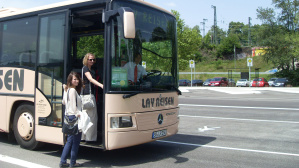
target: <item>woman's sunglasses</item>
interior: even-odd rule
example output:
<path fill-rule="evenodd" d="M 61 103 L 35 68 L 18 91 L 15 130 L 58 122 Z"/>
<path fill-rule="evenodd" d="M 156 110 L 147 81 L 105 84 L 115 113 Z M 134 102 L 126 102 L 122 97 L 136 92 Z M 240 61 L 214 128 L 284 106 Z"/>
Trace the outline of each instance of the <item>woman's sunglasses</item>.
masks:
<path fill-rule="evenodd" d="M 87 59 L 90 61 L 95 61 L 95 59 Z"/>

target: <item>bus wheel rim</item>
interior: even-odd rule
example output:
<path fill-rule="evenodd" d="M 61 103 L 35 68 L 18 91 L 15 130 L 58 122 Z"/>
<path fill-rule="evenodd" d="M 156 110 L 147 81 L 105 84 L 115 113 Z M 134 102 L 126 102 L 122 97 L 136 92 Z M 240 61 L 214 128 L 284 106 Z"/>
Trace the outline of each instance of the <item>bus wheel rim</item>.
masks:
<path fill-rule="evenodd" d="M 33 131 L 34 125 L 33 126 L 34 121 L 33 117 L 29 112 L 25 112 L 21 114 L 18 120 L 18 131 L 20 135 L 22 138 L 22 139 L 26 140 L 30 140 L 31 139 L 33 135 Z"/>

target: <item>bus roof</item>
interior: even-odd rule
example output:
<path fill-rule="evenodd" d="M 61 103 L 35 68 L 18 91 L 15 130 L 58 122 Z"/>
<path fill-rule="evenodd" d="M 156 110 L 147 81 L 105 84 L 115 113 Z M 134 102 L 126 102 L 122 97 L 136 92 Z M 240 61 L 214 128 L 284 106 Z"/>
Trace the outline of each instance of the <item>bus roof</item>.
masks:
<path fill-rule="evenodd" d="M 141 3 L 156 9 L 160 10 L 173 16 L 175 15 L 171 12 L 165 9 L 155 5 L 148 2 L 146 2 L 142 0 L 131 0 L 133 1 Z"/>
<path fill-rule="evenodd" d="M 12 16 L 23 14 L 39 11 L 53 8 L 65 6 L 69 5 L 76 4 L 84 2 L 92 1 L 94 0 L 68 0 L 66 1 L 65 1 L 57 3 L 41 6 L 27 9 L 20 10 L 13 12 L 9 13 L 5 13 L 1 14 L 0 12 L 0 18 L 2 18 Z"/>
<path fill-rule="evenodd" d="M 96 1 L 98 0 L 68 0 L 66 1 L 60 2 L 42 6 L 32 8 L 28 9 L 23 9 L 9 8 L 5 8 L 1 10 L 0 11 L 0 18 L 3 18 L 13 16 L 20 15 L 28 13 L 40 11 L 54 8 L 66 6 L 76 4 L 87 2 Z M 133 2 L 137 2 L 151 7 L 162 11 L 174 16 L 173 13 L 170 12 L 164 9 L 150 3 L 146 2 L 142 0 L 132 0 Z M 105 2 L 104 0 L 102 1 Z"/>

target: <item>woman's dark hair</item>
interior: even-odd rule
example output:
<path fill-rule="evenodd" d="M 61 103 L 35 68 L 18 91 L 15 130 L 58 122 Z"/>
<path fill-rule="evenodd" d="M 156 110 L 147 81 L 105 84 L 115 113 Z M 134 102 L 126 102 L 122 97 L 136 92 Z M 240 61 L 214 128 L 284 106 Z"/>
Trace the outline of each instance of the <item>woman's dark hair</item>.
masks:
<path fill-rule="evenodd" d="M 70 73 L 67 78 L 67 85 L 65 89 L 66 90 L 72 86 L 72 80 L 74 76 L 79 80 L 78 87 L 77 85 L 75 89 L 79 95 L 81 92 L 81 91 L 83 84 L 82 80 L 79 74 L 73 71 L 71 72 Z"/>

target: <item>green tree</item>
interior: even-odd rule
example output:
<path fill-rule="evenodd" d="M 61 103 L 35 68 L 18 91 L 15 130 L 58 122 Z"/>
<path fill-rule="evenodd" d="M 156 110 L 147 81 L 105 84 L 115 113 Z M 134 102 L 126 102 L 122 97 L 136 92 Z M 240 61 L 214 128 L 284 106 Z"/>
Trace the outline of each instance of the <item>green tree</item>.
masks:
<path fill-rule="evenodd" d="M 244 23 L 238 22 L 230 22 L 228 32 L 228 34 L 235 34 L 237 35 L 242 46 L 246 46 L 250 45 L 248 44 L 249 42 L 248 38 L 249 30 L 249 25 L 244 25 Z M 251 29 L 250 30 L 251 32 Z"/>
<path fill-rule="evenodd" d="M 180 70 L 184 70 L 188 67 L 189 61 L 190 59 L 194 59 L 197 57 L 200 45 L 201 45 L 202 38 L 200 32 L 199 26 L 195 26 L 194 28 L 191 28 L 185 25 L 184 20 L 180 18 L 180 13 L 172 9 L 172 13 L 176 16 L 177 24 L 177 30 L 178 50 L 178 56 L 179 66 Z"/>
<path fill-rule="evenodd" d="M 213 48 L 211 44 L 212 44 L 212 34 L 210 30 L 204 37 L 203 36 L 202 43 L 205 44 L 201 46 L 204 47 L 211 49 Z"/>
<path fill-rule="evenodd" d="M 298 0 L 272 0 L 272 2 L 275 6 L 276 8 L 281 9 L 281 11 L 280 15 L 278 19 L 288 30 L 295 30 L 296 14 L 298 10 L 299 5 L 298 7 L 299 2 L 296 1 Z"/>
<path fill-rule="evenodd" d="M 294 70 L 295 68 L 294 61 L 296 57 L 298 60 L 299 49 L 298 45 L 299 39 L 298 33 L 295 32 L 296 23 L 298 22 L 296 18 L 298 9 L 298 4 L 297 0 L 272 0 L 273 5 L 280 10 L 279 16 L 276 16 L 274 10 L 270 8 L 263 9 L 260 6 L 257 10 L 257 15 L 258 19 L 262 20 L 263 24 L 261 27 L 259 35 L 262 40 L 260 44 L 266 47 L 266 53 L 264 56 L 265 60 L 273 63 L 280 71 L 275 74 L 276 76 L 281 77 L 287 77 L 291 80 L 293 84 L 297 84 L 299 80 L 298 70 Z"/>
<path fill-rule="evenodd" d="M 236 35 L 241 36 L 242 32 L 242 28 L 244 27 L 244 23 L 238 22 L 230 22 L 229 25 L 228 34 L 238 34 Z"/>
<path fill-rule="evenodd" d="M 262 25 L 253 25 L 255 26 L 251 26 L 250 32 L 251 36 L 251 46 L 258 46 L 260 45 L 260 41 L 263 39 L 260 37 L 261 28 L 262 30 Z"/>
<path fill-rule="evenodd" d="M 217 41 L 218 43 L 216 44 L 220 44 L 222 40 L 226 38 L 227 34 L 227 32 L 226 32 L 222 29 L 220 29 L 217 25 L 216 29 L 217 33 Z"/>
<path fill-rule="evenodd" d="M 77 42 L 78 44 L 78 48 L 77 55 L 81 58 L 83 58 L 84 57 L 86 53 L 92 53 L 98 58 L 103 58 L 104 54 L 104 39 L 102 35 L 96 35 L 94 36 L 90 36 L 80 37 L 79 41 Z"/>
<path fill-rule="evenodd" d="M 236 34 L 230 33 L 225 39 L 221 41 L 220 45 L 218 45 L 217 50 L 217 58 L 228 59 L 229 59 L 230 55 L 232 55 L 234 52 L 234 47 L 239 48 L 241 47 L 240 41 L 238 35 Z"/>
<path fill-rule="evenodd" d="M 264 9 L 260 7 L 257 10 L 257 15 L 258 19 L 262 20 L 264 24 L 260 30 L 260 36 L 263 40 L 261 41 L 261 45 L 268 47 L 265 57 L 266 60 L 272 62 L 282 70 L 287 69 L 294 69 L 294 64 L 290 65 L 295 61 L 293 61 L 296 56 L 294 53 L 298 48 L 296 43 L 297 39 L 297 36 L 293 30 L 295 21 L 296 11 L 298 7 L 296 0 L 292 1 L 293 0 L 272 0 L 272 1 L 276 8 L 281 10 L 280 16 L 276 17 L 273 9 L 269 8 Z"/>
<path fill-rule="evenodd" d="M 290 50 L 291 42 L 287 37 L 286 39 L 287 36 L 283 34 L 278 34 L 271 36 L 266 39 L 263 44 L 266 46 L 267 46 L 266 53 L 264 56 L 264 57 L 266 61 L 270 61 L 279 69 L 289 69 L 290 67 L 291 58 L 291 54 Z"/>
<path fill-rule="evenodd" d="M 257 12 L 257 18 L 261 20 L 263 24 L 271 25 L 275 25 L 276 23 L 275 13 L 273 8 L 264 8 L 260 7 L 256 10 Z"/>

